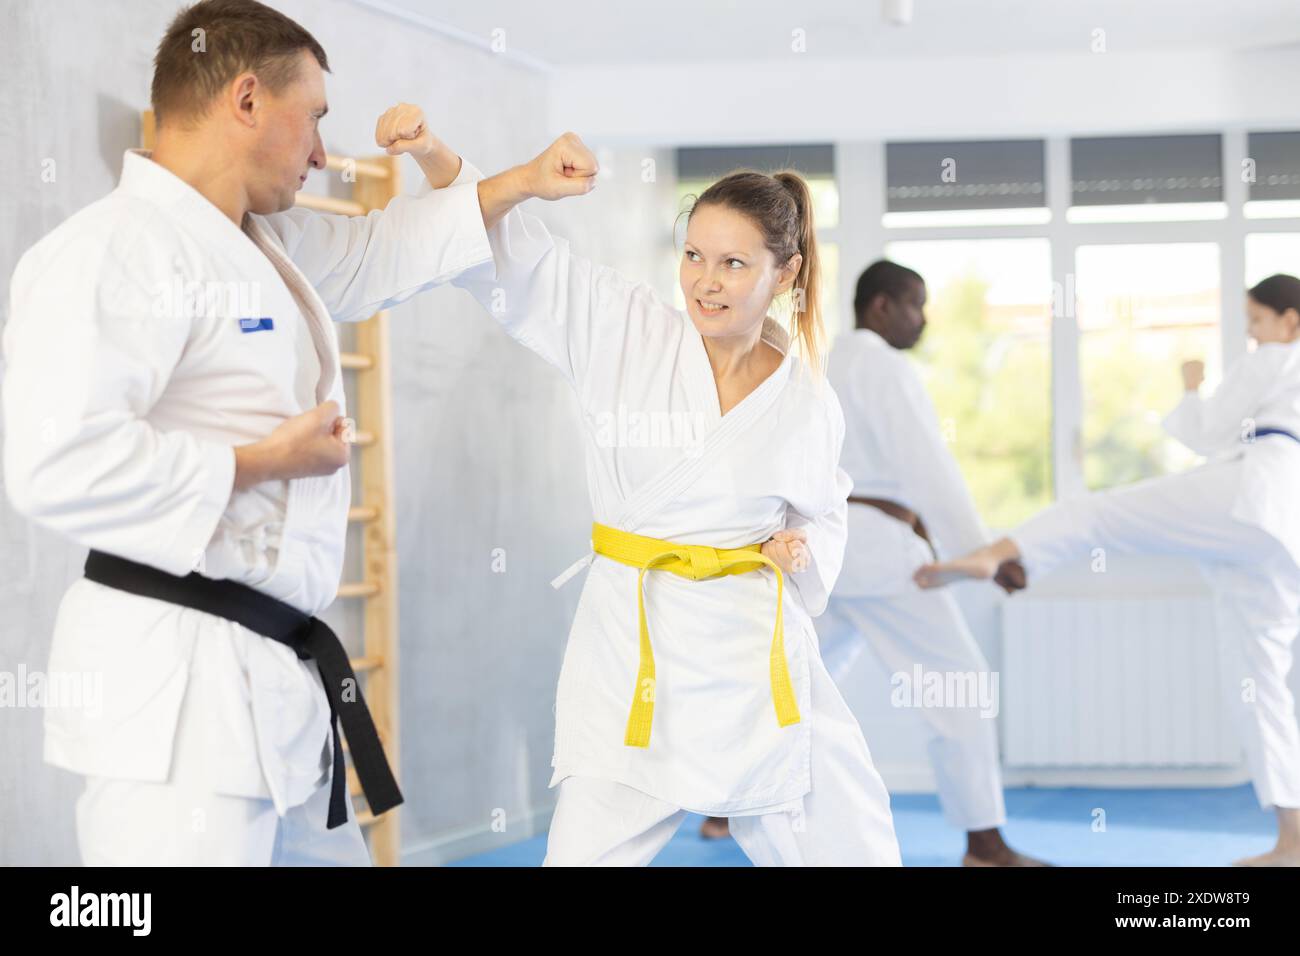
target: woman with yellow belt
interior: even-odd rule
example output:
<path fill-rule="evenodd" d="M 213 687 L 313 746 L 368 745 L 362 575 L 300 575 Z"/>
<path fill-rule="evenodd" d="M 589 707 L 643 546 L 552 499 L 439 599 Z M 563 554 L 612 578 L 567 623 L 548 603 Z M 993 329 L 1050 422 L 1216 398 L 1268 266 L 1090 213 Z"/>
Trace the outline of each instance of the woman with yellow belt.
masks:
<path fill-rule="evenodd" d="M 751 860 L 760 865 L 900 863 L 887 794 L 861 733 L 820 659 L 810 616 L 821 613 L 843 560 L 848 476 L 837 467 L 845 428 L 838 402 L 820 372 L 819 271 L 808 186 L 796 173 L 734 172 L 703 192 L 690 214 L 680 267 L 685 313 L 661 301 L 649 287 L 581 258 L 517 204 L 535 194 L 540 163 L 595 184 L 596 161 L 571 133 L 535 162 L 479 186 L 495 264 L 464 272 L 454 283 L 471 292 L 511 335 L 555 366 L 574 387 L 583 410 L 588 481 L 594 515 L 590 568 L 566 649 L 558 687 L 553 785 L 561 787 L 548 841 L 547 865 L 646 865 L 671 837 L 688 811 L 730 818 L 732 834 Z M 791 336 L 767 314 L 775 296 L 788 292 L 796 304 L 794 330 L 807 365 L 791 354 Z M 457 180 L 479 176 L 468 164 Z"/>

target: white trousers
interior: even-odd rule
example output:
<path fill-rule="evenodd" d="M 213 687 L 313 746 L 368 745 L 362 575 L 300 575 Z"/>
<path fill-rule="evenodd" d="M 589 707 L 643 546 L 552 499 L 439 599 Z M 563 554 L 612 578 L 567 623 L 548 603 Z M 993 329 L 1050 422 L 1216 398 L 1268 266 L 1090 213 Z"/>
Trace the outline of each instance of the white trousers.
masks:
<path fill-rule="evenodd" d="M 1295 637 L 1300 627 L 1300 571 L 1280 541 L 1262 529 L 1234 519 L 1228 513 L 1240 476 L 1240 459 L 1212 463 L 1185 473 L 1163 477 L 1053 505 L 1009 534 L 1021 552 L 1030 585 L 1063 562 L 1097 556 L 1097 549 L 1118 554 L 1173 554 L 1198 559 L 1215 591 L 1217 633 L 1223 684 L 1237 723 L 1260 806 L 1300 808 L 1300 736 L 1293 697 L 1287 683 Z"/>
<path fill-rule="evenodd" d="M 826 612 L 816 621 L 824 659 L 833 679 L 840 682 L 861 651 L 870 646 L 890 674 L 903 674 L 911 681 L 918 666 L 923 674 L 970 675 L 969 687 L 989 686 L 989 666 L 953 597 L 947 590 L 924 591 L 914 585 L 899 595 L 876 597 L 831 597 Z M 997 740 L 996 709 L 987 714 L 977 701 L 946 701 L 916 707 L 928 731 L 927 748 L 944 817 L 951 825 L 967 832 L 1004 826 L 1006 818 Z"/>
<path fill-rule="evenodd" d="M 332 769 L 304 803 L 289 808 L 281 818 L 270 799 L 233 796 L 214 792 L 204 769 L 208 757 L 196 695 L 187 693 L 182 705 L 168 781 L 160 783 L 92 776 L 85 777 L 85 788 L 76 805 L 77 838 L 84 866 L 257 866 L 370 865 L 370 855 L 348 797 L 348 822 L 332 831 L 326 828 Z"/>
<path fill-rule="evenodd" d="M 899 866 L 901 861 L 889 806 L 889 796 L 875 768 L 859 727 L 818 657 L 811 657 L 811 701 L 811 790 L 795 809 L 730 817 L 730 834 L 756 866 L 846 865 L 867 866 Z M 544 866 L 645 866 L 666 845 L 687 815 L 688 811 L 615 781 L 571 775 L 560 782 L 556 809 L 551 822 Z"/>

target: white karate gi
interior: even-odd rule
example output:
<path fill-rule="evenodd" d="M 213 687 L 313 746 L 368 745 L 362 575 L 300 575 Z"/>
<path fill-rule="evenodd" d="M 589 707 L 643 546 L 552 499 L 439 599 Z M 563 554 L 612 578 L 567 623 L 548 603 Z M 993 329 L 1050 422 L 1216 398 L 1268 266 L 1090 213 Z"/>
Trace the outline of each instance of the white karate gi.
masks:
<path fill-rule="evenodd" d="M 1194 451 L 1214 458 L 1189 472 L 1156 478 L 1053 505 L 1009 534 L 1021 552 L 1030 586 L 1063 562 L 1085 558 L 1098 548 L 1114 553 L 1177 554 L 1198 559 L 1214 589 L 1223 686 L 1241 734 L 1252 779 L 1261 807 L 1300 807 L 1300 739 L 1293 697 L 1287 684 L 1294 640 L 1300 625 L 1300 443 L 1281 435 L 1253 437 L 1256 428 L 1278 427 L 1300 436 L 1300 344 L 1265 344 L 1239 358 L 1226 373 L 1220 387 L 1208 399 L 1189 391 L 1163 422 L 1167 432 Z"/>
<path fill-rule="evenodd" d="M 233 494 L 234 446 L 260 440 L 287 419 L 332 399 L 347 416 L 334 320 L 358 321 L 491 257 L 474 185 L 462 176 L 447 189 L 394 199 L 384 211 L 353 219 L 301 210 L 247 218 L 242 230 L 193 188 L 137 150 L 126 153 L 120 187 L 67 220 L 26 253 L 13 275 L 10 317 L 4 336 L 5 477 L 16 510 L 78 543 L 165 570 L 237 580 L 315 616 L 332 602 L 340 580 L 351 491 L 347 466 L 328 476 L 269 482 Z M 141 846 L 159 846 L 153 815 L 134 807 L 188 799 L 193 790 L 246 799 L 255 810 L 209 814 L 210 840 L 194 839 L 168 850 L 167 861 L 207 862 L 216 846 L 228 862 L 267 863 L 276 829 L 260 826 L 256 840 L 241 828 L 268 805 L 286 821 L 292 808 L 329 797 L 329 711 L 316 666 L 286 647 L 222 618 L 82 580 L 72 583 L 57 614 L 49 671 L 102 674 L 103 708 L 52 708 L 45 711 L 45 760 L 89 777 L 78 833 L 86 860 L 142 862 Z M 205 753 L 185 780 L 176 779 L 173 755 L 178 733 Z M 328 836 L 331 845 L 350 838 L 340 857 L 364 859 L 361 831 L 351 822 Z M 325 840 L 322 816 L 320 829 L 295 828 L 299 843 Z M 184 702 L 194 694 L 205 702 L 183 718 Z"/>
<path fill-rule="evenodd" d="M 736 824 L 743 846 L 755 862 L 898 863 L 888 799 L 860 731 L 821 664 L 810 616 L 821 612 L 842 560 L 847 477 L 837 466 L 844 425 L 834 394 L 788 354 L 776 371 L 724 417 L 704 343 L 688 316 L 661 301 L 649 287 L 576 256 L 537 219 L 516 208 L 489 231 L 496 267 L 471 269 L 457 278 L 514 337 L 554 365 L 576 390 L 582 408 L 588 483 L 595 521 L 626 531 L 676 542 L 733 548 L 761 542 L 785 527 L 804 527 L 813 558 L 809 570 L 787 577 L 784 607 L 785 651 L 802 721 L 783 728 L 777 723 L 769 671 L 777 582 L 771 569 L 697 581 L 654 570 L 646 575 L 645 602 L 658 679 L 649 748 L 626 747 L 623 740 L 638 669 L 637 569 L 597 555 L 590 566 L 565 653 L 557 693 L 553 785 L 561 785 L 548 851 L 548 863 L 645 862 L 662 841 L 636 849 L 646 829 L 685 810 L 734 818 L 764 814 L 772 819 Z M 596 810 L 585 802 L 594 780 L 615 784 Z M 785 332 L 769 319 L 764 338 L 786 352 Z M 629 820 L 644 805 L 657 810 Z"/>
<path fill-rule="evenodd" d="M 843 406 L 847 430 L 841 463 L 853 479 L 853 495 L 891 500 L 918 513 L 939 553 L 956 557 L 987 542 L 987 535 L 957 464 L 942 435 L 935 409 L 911 361 L 872 330 L 858 329 L 840 335 L 830 353 L 828 374 Z M 924 673 L 978 675 L 989 667 L 950 591 L 920 589 L 911 578 L 918 565 L 934 560 L 928 546 L 909 525 L 871 506 L 850 502 L 848 518 L 849 535 L 844 567 L 824 615 L 816 622 L 824 659 L 833 677 L 840 680 L 864 647 L 870 646 L 889 672 L 912 676 L 918 664 Z M 995 723 L 974 700 L 919 707 L 929 733 L 928 747 L 942 810 L 949 823 L 965 831 L 995 828 L 1006 823 Z"/>

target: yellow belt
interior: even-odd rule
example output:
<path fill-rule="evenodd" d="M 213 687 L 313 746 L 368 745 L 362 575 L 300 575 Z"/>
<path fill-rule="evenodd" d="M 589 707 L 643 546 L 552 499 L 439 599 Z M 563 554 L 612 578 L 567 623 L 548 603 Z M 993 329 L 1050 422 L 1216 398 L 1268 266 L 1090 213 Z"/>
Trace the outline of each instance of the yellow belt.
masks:
<path fill-rule="evenodd" d="M 767 565 L 774 570 L 778 584 L 775 628 L 770 657 L 770 674 L 773 699 L 779 726 L 784 727 L 801 721 L 791 681 L 783 645 L 783 575 L 776 563 L 761 553 L 761 543 L 737 549 L 716 549 L 711 546 L 683 544 L 638 535 L 593 522 L 592 543 L 594 552 L 616 561 L 639 569 L 637 584 L 639 625 L 640 661 L 625 737 L 625 746 L 648 747 L 654 706 L 655 668 L 652 648 L 649 639 L 643 592 L 644 577 L 647 570 L 663 570 L 694 580 L 745 573 Z"/>

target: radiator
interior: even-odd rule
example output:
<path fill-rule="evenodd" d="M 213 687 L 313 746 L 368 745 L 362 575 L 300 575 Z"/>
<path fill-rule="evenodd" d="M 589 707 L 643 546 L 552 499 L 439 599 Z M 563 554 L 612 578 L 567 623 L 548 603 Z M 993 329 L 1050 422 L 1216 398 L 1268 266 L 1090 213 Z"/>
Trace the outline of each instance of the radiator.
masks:
<path fill-rule="evenodd" d="M 1187 767 L 1237 765 L 1242 752 L 1235 728 L 1230 725 L 1220 684 L 1212 598 L 1183 595 L 1154 598 L 1027 598 L 1023 593 L 1003 605 L 1003 672 L 1001 682 L 1004 764 L 1022 767 Z"/>

